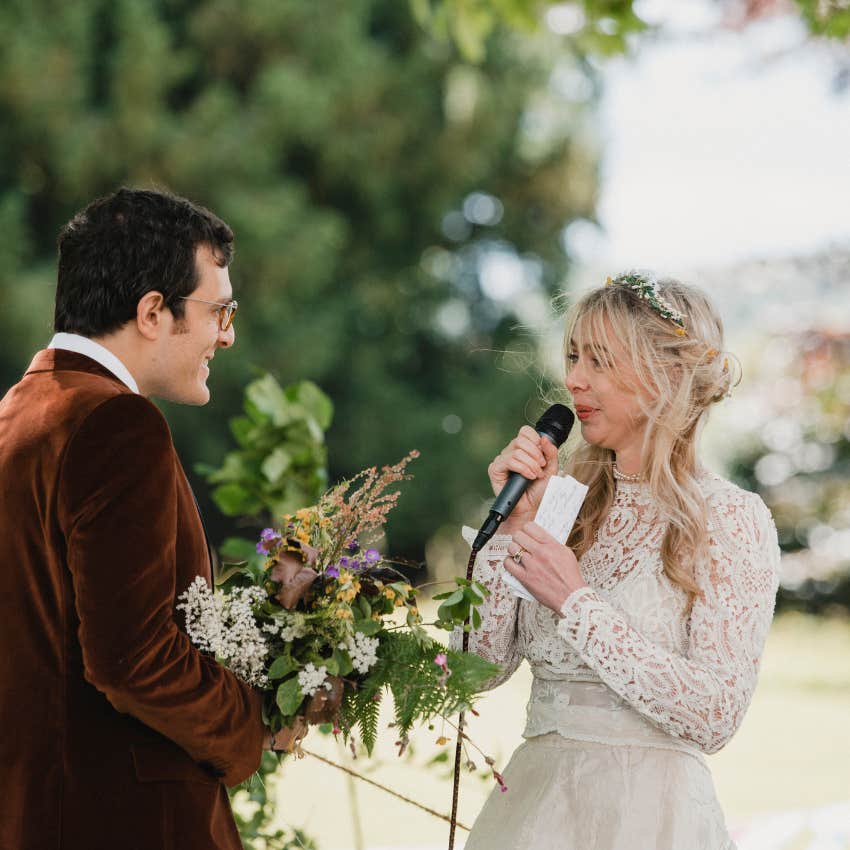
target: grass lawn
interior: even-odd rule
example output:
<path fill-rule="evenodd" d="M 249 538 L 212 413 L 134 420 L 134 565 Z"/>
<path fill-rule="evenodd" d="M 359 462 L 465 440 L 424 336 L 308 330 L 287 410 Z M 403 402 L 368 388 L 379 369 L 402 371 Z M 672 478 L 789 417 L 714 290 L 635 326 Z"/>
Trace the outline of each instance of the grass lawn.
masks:
<path fill-rule="evenodd" d="M 723 751 L 709 758 L 720 798 L 731 824 L 765 813 L 801 809 L 850 800 L 850 622 L 789 615 L 777 619 L 770 634 L 759 686 L 740 732 Z M 358 849 L 446 847 L 447 826 L 436 819 L 309 757 L 285 763 L 277 790 L 281 822 L 303 827 L 317 842 L 321 850 L 354 850 Z M 414 739 L 412 758 L 397 759 L 391 731 L 385 732 L 374 762 L 353 758 L 331 738 L 312 732 L 305 747 L 341 762 L 437 810 L 449 811 L 451 788 L 447 766 L 424 766 L 441 748 L 434 743 L 442 730 L 420 731 Z M 525 664 L 510 681 L 480 701 L 480 718 L 473 718 L 469 731 L 476 743 L 503 765 L 520 741 L 531 676 Z M 461 782 L 460 819 L 471 825 L 493 783 L 474 774 L 466 774 Z"/>

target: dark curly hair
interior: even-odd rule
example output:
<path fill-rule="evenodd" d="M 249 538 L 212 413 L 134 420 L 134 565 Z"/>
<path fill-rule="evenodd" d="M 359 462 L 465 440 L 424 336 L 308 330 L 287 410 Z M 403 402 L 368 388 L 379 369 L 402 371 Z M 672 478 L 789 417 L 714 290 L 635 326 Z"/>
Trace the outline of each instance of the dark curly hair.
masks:
<path fill-rule="evenodd" d="M 75 333 L 91 337 L 108 334 L 135 317 L 138 302 L 148 291 L 162 292 L 165 304 L 177 318 L 183 318 L 185 306 L 181 297 L 190 295 L 199 282 L 194 253 L 199 245 L 208 245 L 221 268 L 229 265 L 233 254 L 233 234 L 228 225 L 208 210 L 187 200 L 164 191 L 121 188 L 113 194 L 94 201 L 72 218 L 62 229 L 58 239 L 59 259 L 54 321 L 54 331 Z"/>

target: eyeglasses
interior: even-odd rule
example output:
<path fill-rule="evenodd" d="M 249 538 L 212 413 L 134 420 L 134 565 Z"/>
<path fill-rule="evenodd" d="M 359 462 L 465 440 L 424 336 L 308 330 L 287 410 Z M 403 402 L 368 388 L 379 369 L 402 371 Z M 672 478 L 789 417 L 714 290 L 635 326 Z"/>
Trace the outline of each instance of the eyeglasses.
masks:
<path fill-rule="evenodd" d="M 231 326 L 238 308 L 238 302 L 234 300 L 226 303 L 216 302 L 189 297 L 181 297 L 181 300 L 185 300 L 217 306 L 220 308 L 217 312 L 219 325 L 221 331 L 226 332 Z"/>

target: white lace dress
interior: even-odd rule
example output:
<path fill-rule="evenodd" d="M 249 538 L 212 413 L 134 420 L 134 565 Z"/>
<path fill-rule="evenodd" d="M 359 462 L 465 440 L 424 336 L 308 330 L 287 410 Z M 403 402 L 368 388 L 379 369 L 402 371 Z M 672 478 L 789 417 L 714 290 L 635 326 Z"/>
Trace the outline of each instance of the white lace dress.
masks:
<path fill-rule="evenodd" d="M 695 576 L 703 594 L 687 613 L 687 597 L 662 572 L 660 548 L 664 530 L 644 485 L 618 481 L 615 502 L 593 546 L 579 561 L 588 588 L 577 589 L 564 603 L 560 616 L 536 602 L 521 601 L 504 585 L 502 564 L 510 537 L 497 535 L 477 558 L 474 574 L 492 593 L 482 608 L 482 628 L 471 633 L 470 649 L 504 667 L 492 687 L 506 680 L 526 657 L 534 675 L 522 743 L 504 771 L 507 793 L 495 789 L 483 808 L 466 843 L 466 850 L 726 850 L 733 848 L 703 754 L 718 751 L 738 729 L 753 693 L 765 639 L 771 622 L 778 579 L 779 551 L 772 517 L 760 498 L 708 473 L 700 481 L 709 506 L 710 562 Z"/>

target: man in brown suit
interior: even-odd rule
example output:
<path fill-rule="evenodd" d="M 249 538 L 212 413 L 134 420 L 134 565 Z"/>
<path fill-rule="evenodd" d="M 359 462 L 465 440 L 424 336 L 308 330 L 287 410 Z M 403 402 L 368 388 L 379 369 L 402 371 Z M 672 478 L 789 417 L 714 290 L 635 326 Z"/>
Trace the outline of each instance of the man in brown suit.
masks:
<path fill-rule="evenodd" d="M 241 847 L 225 788 L 245 780 L 258 766 L 266 739 L 259 694 L 191 645 L 175 612 L 177 598 L 199 574 L 211 580 L 208 544 L 190 486 L 174 450 L 168 426 L 149 395 L 195 406 L 208 402 L 209 361 L 234 343 L 232 290 L 228 272 L 233 237 L 229 227 L 207 210 L 163 192 L 123 190 L 89 205 L 66 225 L 60 236 L 54 339 L 49 349 L 37 353 L 21 381 L 0 401 L 0 535 L 4 549 L 0 580 L 0 850 L 236 850 Z"/>

